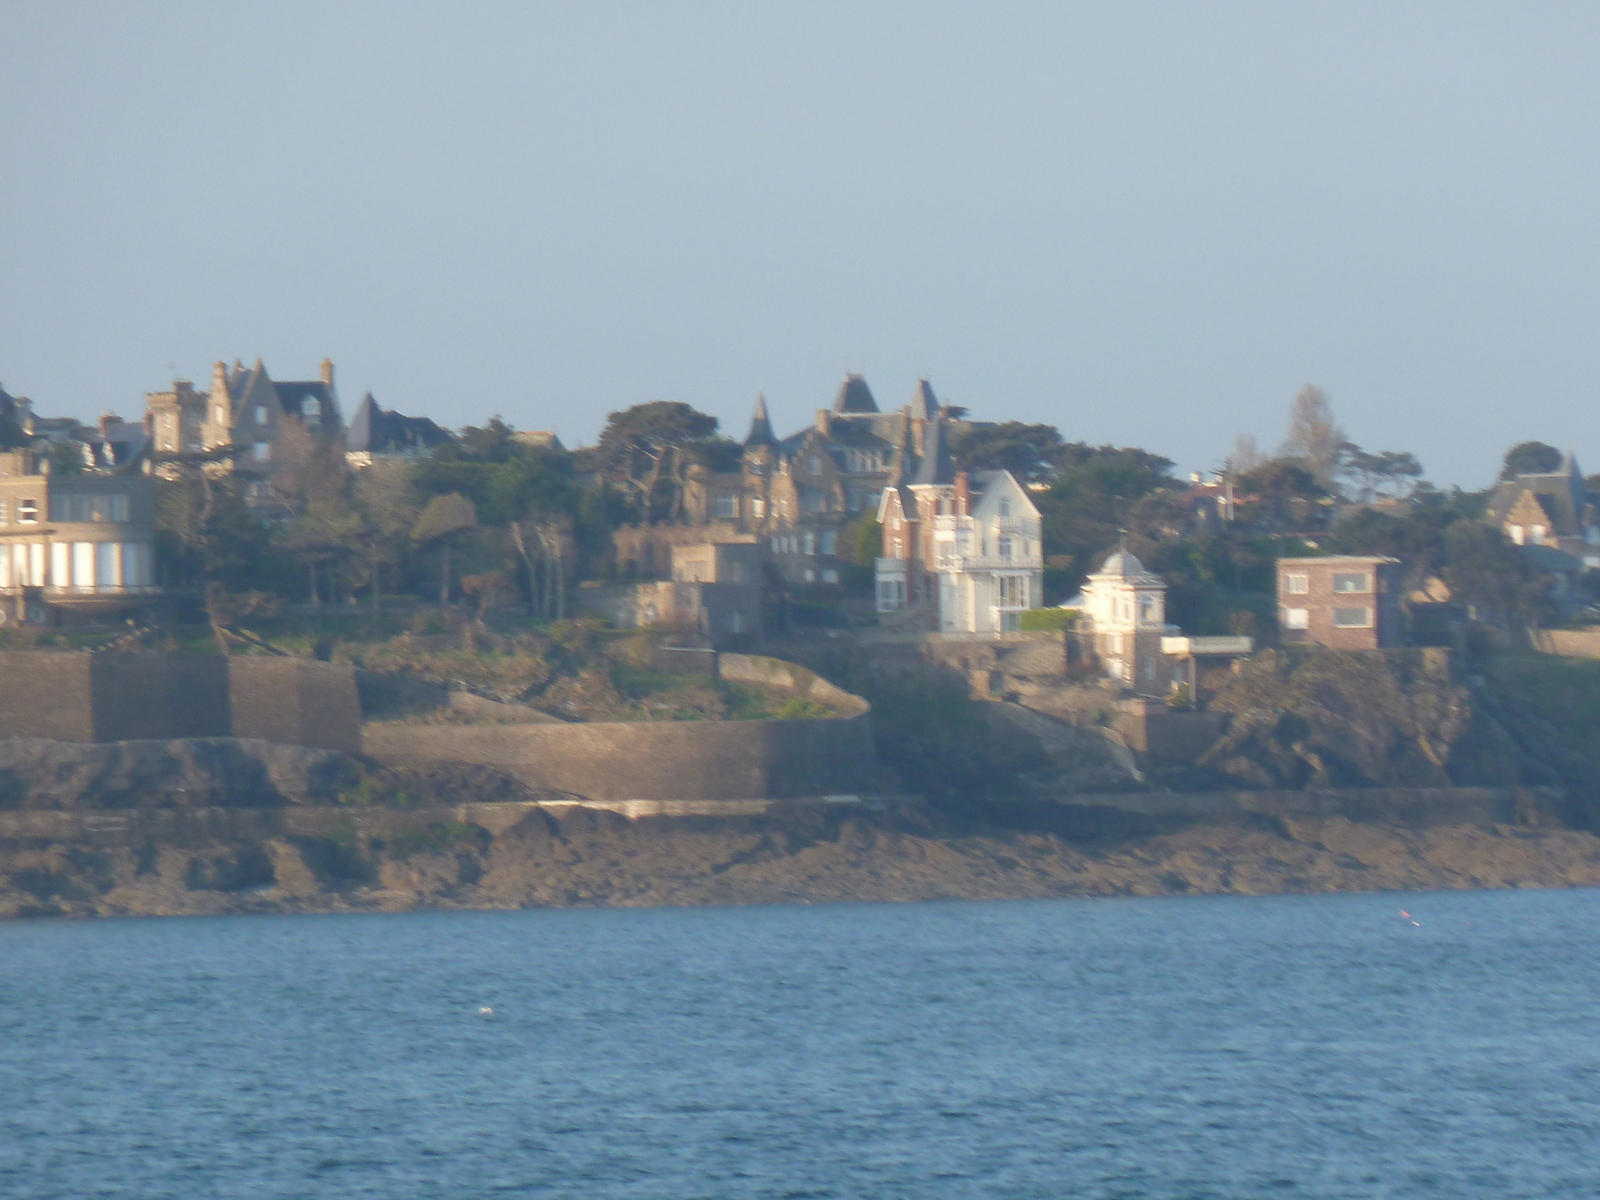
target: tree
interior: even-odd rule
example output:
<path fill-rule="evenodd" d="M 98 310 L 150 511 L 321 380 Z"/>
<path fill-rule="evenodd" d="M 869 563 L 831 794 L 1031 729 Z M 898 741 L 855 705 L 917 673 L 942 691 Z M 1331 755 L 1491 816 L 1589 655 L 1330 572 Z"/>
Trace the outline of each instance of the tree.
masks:
<path fill-rule="evenodd" d="M 1266 461 L 1265 456 L 1259 450 L 1256 437 L 1252 434 L 1242 432 L 1236 434 L 1234 450 L 1226 460 L 1225 467 L 1228 473 L 1235 476 L 1255 470 Z"/>
<path fill-rule="evenodd" d="M 1504 480 L 1527 474 L 1548 474 L 1557 471 L 1562 464 L 1563 456 L 1559 450 L 1552 446 L 1538 441 L 1529 441 L 1514 446 L 1505 454 L 1500 478 Z"/>
<path fill-rule="evenodd" d="M 1350 441 L 1341 445 L 1340 472 L 1356 483 L 1356 499 L 1367 500 L 1386 493 L 1401 498 L 1409 494 L 1416 486 L 1424 468 L 1411 452 L 1382 451 L 1369 454 Z"/>
<path fill-rule="evenodd" d="M 1482 521 L 1458 521 L 1446 531 L 1443 540 L 1446 564 L 1443 576 L 1454 598 L 1486 610 L 1483 615 L 1509 626 L 1527 625 L 1537 620 L 1544 606 L 1547 581 L 1533 570 L 1527 559 L 1500 530 Z"/>
<path fill-rule="evenodd" d="M 357 474 L 353 490 L 354 504 L 362 522 L 361 544 L 365 554 L 374 608 L 381 607 L 382 569 L 386 565 L 396 565 L 401 561 L 408 536 L 417 523 L 419 507 L 412 478 L 413 470 L 408 463 L 391 459 L 378 459 Z"/>
<path fill-rule="evenodd" d="M 1274 533 L 1309 530 L 1320 526 L 1331 500 L 1330 490 L 1315 477 L 1304 460 L 1291 458 L 1269 459 L 1256 469 L 1239 477 L 1236 483 L 1236 502 L 1239 519 L 1263 532 Z"/>
<path fill-rule="evenodd" d="M 686 446 L 711 439 L 718 429 L 718 420 L 679 401 L 653 401 L 610 414 L 596 447 L 595 462 L 605 478 L 635 502 L 641 520 L 650 524 L 660 515 L 674 515 L 680 510 L 689 459 L 682 453 Z"/>
<path fill-rule="evenodd" d="M 1082 568 L 1096 565 L 1128 525 L 1129 514 L 1138 502 L 1154 492 L 1179 486 L 1171 474 L 1172 461 L 1137 448 L 1073 443 L 1064 445 L 1059 452 L 1060 468 L 1049 489 L 1035 498 L 1043 518 L 1043 537 L 1047 556 L 1069 556 L 1080 569 L 1075 580 L 1063 581 L 1069 587 L 1083 576 Z"/>
<path fill-rule="evenodd" d="M 440 542 L 442 547 L 440 582 L 440 609 L 448 606 L 452 539 L 463 531 L 477 527 L 478 523 L 476 512 L 470 500 L 457 492 L 433 498 L 423 510 L 411 533 L 412 539 L 419 543 Z"/>
<path fill-rule="evenodd" d="M 1295 398 L 1291 407 L 1289 429 L 1279 456 L 1303 460 L 1317 481 L 1325 488 L 1331 488 L 1339 463 L 1341 446 L 1346 442 L 1345 434 L 1335 418 L 1329 398 L 1321 388 L 1308 383 Z"/>
<path fill-rule="evenodd" d="M 1056 427 L 1046 424 L 1028 424 L 1013 422 L 970 425 L 957 428 L 951 439 L 951 452 L 957 468 L 965 470 L 1007 470 L 1023 484 L 1048 481 L 1056 474 L 1064 444 L 1062 437 Z"/>

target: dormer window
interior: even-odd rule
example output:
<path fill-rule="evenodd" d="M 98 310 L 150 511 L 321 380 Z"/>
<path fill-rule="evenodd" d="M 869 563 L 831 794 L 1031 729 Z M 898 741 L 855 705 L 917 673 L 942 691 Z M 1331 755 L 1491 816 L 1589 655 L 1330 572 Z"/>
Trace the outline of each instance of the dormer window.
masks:
<path fill-rule="evenodd" d="M 307 425 L 320 425 L 322 417 L 322 410 L 319 402 L 313 398 L 306 398 L 301 404 L 301 418 Z"/>
<path fill-rule="evenodd" d="M 1002 498 L 999 502 L 999 515 L 1002 519 L 1011 517 L 1011 504 L 1009 498 Z"/>

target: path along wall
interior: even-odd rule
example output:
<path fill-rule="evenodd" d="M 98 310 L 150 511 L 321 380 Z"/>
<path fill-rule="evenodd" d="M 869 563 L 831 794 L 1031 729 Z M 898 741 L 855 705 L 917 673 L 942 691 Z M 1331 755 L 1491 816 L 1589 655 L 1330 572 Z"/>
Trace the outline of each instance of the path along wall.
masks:
<path fill-rule="evenodd" d="M 897 791 L 876 760 L 868 714 L 849 719 L 822 720 L 707 721 L 478 726 L 371 724 L 365 728 L 365 754 L 388 766 L 425 767 L 447 763 L 472 763 L 493 767 L 536 789 L 567 792 L 598 800 L 733 800 Z"/>
<path fill-rule="evenodd" d="M 357 753 L 361 745 L 361 712 L 351 667 L 287 657 L 230 657 L 196 654 L 145 654 L 13 651 L 0 653 L 0 739 L 37 738 L 73 742 L 239 737 Z"/>

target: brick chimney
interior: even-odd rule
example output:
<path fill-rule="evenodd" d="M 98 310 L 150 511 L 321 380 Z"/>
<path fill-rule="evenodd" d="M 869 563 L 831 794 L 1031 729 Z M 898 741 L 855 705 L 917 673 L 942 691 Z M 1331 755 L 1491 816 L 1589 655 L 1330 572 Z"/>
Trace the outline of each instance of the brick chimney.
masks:
<path fill-rule="evenodd" d="M 963 516 L 968 515 L 970 507 L 970 484 L 967 472 L 961 471 L 956 473 L 954 485 L 955 491 L 955 514 Z"/>
<path fill-rule="evenodd" d="M 332 389 L 334 380 L 334 366 L 331 359 L 326 357 L 321 361 L 320 368 L 320 377 L 323 384 Z"/>
<path fill-rule="evenodd" d="M 831 435 L 831 420 L 832 414 L 830 410 L 826 409 L 817 410 L 816 423 L 817 430 L 825 436 Z"/>

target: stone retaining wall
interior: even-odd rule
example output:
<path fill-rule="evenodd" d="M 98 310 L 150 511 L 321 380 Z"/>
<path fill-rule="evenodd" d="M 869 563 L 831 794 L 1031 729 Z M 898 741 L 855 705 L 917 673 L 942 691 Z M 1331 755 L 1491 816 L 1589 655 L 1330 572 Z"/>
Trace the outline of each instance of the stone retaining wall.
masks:
<path fill-rule="evenodd" d="M 361 713 L 351 667 L 287 657 L 222 657 L 218 655 L 33 652 L 0 652 L 0 738 L 34 738 L 74 742 L 240 737 L 354 753 L 359 752 Z"/>
<path fill-rule="evenodd" d="M 371 723 L 364 730 L 364 753 L 387 766 L 426 767 L 448 763 L 485 764 L 535 789 L 573 793 L 596 800 L 737 800 L 752 797 L 794 797 L 896 790 L 876 760 L 868 715 L 848 719 L 693 722 L 617 722 L 559 725 L 463 726 Z"/>

